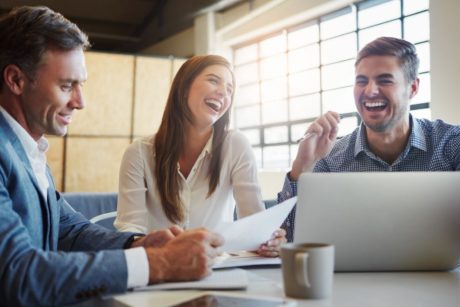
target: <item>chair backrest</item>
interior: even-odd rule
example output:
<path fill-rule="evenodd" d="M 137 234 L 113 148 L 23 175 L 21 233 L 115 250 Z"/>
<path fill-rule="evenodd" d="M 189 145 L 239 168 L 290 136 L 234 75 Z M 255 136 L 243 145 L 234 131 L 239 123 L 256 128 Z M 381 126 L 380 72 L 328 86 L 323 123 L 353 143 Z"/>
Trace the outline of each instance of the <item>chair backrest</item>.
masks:
<path fill-rule="evenodd" d="M 77 211 L 81 213 L 92 222 L 103 226 L 110 229 L 115 229 L 113 225 L 116 216 L 117 202 L 117 192 L 107 193 L 83 192 L 68 192 L 61 194 L 71 206 Z M 267 209 L 277 204 L 276 199 L 272 199 L 268 200 L 264 200 L 265 206 Z M 235 221 L 237 219 L 236 210 L 235 208 L 234 217 Z"/>
<path fill-rule="evenodd" d="M 117 212 L 115 211 L 111 211 L 113 212 L 104 213 L 96 216 L 90 219 L 90 222 L 100 225 L 112 230 L 116 230 L 116 229 L 113 224 L 115 219 L 117 215 Z"/>
<path fill-rule="evenodd" d="M 82 214 L 91 221 L 110 229 L 115 229 L 113 226 L 113 222 L 116 215 L 117 201 L 117 193 L 102 193 L 80 192 L 70 192 L 68 193 L 61 193 L 64 198 L 74 209 Z"/>
<path fill-rule="evenodd" d="M 266 209 L 268 209 L 273 206 L 278 204 L 277 200 L 275 199 L 267 199 L 269 200 L 264 200 L 265 205 Z"/>

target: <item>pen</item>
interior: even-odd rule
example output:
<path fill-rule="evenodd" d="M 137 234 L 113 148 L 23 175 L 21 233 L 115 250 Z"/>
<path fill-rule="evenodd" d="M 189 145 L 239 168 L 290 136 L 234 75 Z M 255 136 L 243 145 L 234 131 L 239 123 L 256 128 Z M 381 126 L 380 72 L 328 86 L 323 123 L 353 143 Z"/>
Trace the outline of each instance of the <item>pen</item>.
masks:
<path fill-rule="evenodd" d="M 315 134 L 317 133 L 311 132 L 306 132 L 303 136 L 296 141 L 296 143 L 300 143 L 302 141 L 311 137 Z"/>

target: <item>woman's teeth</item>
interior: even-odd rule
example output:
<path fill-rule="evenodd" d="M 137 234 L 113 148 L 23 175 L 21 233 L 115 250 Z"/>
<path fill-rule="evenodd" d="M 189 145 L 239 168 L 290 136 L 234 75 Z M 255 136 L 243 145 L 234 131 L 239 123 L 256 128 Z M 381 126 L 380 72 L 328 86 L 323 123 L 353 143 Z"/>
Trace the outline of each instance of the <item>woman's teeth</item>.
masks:
<path fill-rule="evenodd" d="M 212 99 L 208 99 L 204 101 L 206 102 L 205 103 L 211 108 L 215 111 L 218 112 L 221 108 L 222 105 L 221 104 L 219 101 Z"/>

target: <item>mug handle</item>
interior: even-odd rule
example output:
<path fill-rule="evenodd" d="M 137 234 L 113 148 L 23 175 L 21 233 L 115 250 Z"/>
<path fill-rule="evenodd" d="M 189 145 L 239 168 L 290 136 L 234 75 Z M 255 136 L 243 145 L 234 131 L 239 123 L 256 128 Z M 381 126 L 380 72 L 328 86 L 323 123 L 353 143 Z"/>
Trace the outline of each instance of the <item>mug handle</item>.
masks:
<path fill-rule="evenodd" d="M 297 268 L 295 273 L 296 277 L 297 283 L 303 286 L 305 286 L 309 288 L 311 287 L 308 276 L 308 253 L 304 252 L 302 253 L 296 253 L 295 258 L 295 267 Z"/>

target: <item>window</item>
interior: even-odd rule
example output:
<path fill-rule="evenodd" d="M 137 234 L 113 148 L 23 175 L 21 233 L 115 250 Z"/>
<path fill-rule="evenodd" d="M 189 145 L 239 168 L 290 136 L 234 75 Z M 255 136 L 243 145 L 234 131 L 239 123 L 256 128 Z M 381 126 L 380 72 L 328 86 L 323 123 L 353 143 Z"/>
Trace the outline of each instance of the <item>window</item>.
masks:
<path fill-rule="evenodd" d="M 420 61 L 419 73 L 421 86 L 419 92 L 411 102 L 411 111 L 414 116 L 430 118 L 430 61 L 429 32 L 429 0 L 367 0 L 357 2 L 342 9 L 273 34 L 247 44 L 234 47 L 234 61 L 236 77 L 239 87 L 236 93 L 233 116 L 235 127 L 245 133 L 253 146 L 260 168 L 283 169 L 289 168 L 297 150 L 296 140 L 303 135 L 309 124 L 320 115 L 329 110 L 340 112 L 343 118 L 340 125 L 339 137 L 349 133 L 361 122 L 355 110 L 353 94 L 354 72 L 354 63 L 357 51 L 370 41 L 381 36 L 392 36 L 406 39 L 416 45 Z"/>

